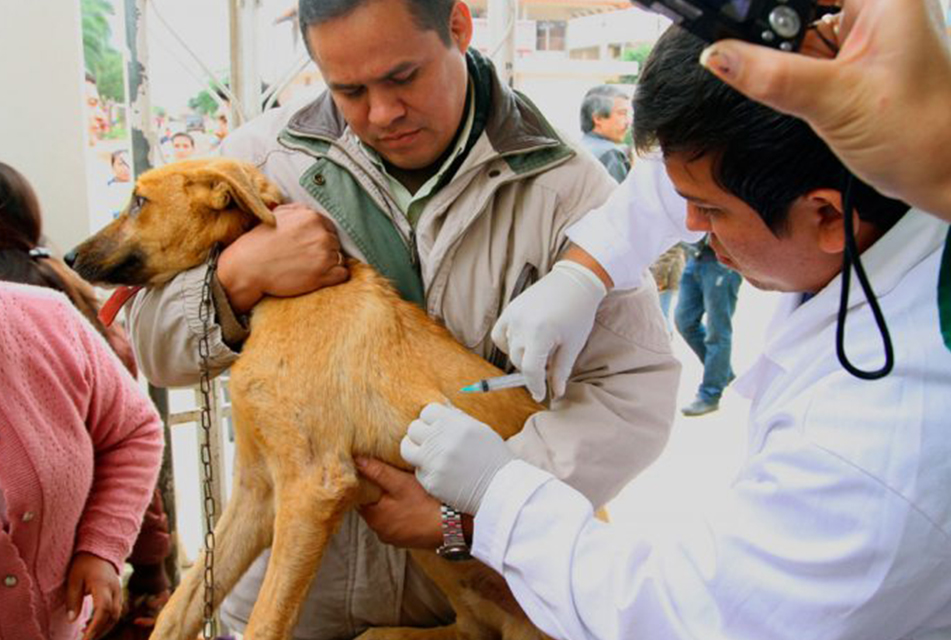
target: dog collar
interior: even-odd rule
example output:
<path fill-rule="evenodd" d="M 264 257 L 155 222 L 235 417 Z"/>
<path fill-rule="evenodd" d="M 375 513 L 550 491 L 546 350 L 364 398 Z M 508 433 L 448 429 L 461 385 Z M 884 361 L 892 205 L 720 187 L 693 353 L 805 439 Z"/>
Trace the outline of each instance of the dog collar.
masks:
<path fill-rule="evenodd" d="M 143 287 L 141 286 L 121 286 L 116 289 L 100 310 L 98 314 L 99 320 L 107 327 L 111 326 L 122 307 Z"/>

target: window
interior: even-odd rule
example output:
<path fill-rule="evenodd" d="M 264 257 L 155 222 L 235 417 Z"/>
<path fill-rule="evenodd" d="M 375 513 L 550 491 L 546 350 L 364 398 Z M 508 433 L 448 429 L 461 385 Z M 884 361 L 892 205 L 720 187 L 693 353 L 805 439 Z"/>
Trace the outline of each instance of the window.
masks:
<path fill-rule="evenodd" d="M 540 51 L 564 51 L 566 48 L 566 21 L 546 20 L 540 20 L 536 22 L 536 49 Z"/>

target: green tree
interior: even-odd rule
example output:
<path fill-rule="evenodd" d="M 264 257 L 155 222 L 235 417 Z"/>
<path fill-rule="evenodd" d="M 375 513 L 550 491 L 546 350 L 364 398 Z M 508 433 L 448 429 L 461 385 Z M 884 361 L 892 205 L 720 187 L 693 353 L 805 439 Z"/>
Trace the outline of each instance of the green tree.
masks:
<path fill-rule="evenodd" d="M 122 102 L 125 98 L 123 67 L 123 56 L 110 43 L 112 35 L 108 17 L 115 14 L 114 5 L 108 0 L 81 0 L 81 7 L 85 69 L 96 78 L 97 87 L 102 98 L 112 102 Z"/>
<path fill-rule="evenodd" d="M 632 49 L 626 49 L 622 54 L 622 60 L 627 61 L 634 61 L 638 62 L 638 75 L 625 75 L 621 77 L 621 83 L 628 84 L 635 84 L 646 60 L 649 55 L 653 45 L 645 43 L 637 46 Z"/>
<path fill-rule="evenodd" d="M 216 113 L 218 109 L 218 104 L 208 90 L 202 90 L 201 92 L 189 100 L 188 105 L 190 108 L 206 116 L 210 116 Z"/>

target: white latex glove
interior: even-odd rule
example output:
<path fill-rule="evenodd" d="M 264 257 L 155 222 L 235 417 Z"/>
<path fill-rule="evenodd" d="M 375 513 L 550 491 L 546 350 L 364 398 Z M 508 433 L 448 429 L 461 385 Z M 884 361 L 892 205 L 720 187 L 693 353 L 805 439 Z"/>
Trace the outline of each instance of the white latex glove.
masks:
<path fill-rule="evenodd" d="M 429 404 L 422 411 L 419 418 L 410 424 L 407 434 L 401 442 L 401 454 L 406 462 L 416 467 L 416 477 L 429 494 L 463 513 L 475 515 L 483 497 L 496 473 L 515 457 L 500 436 L 489 427 L 459 409 L 438 404 Z"/>
<path fill-rule="evenodd" d="M 536 401 L 543 401 L 546 390 L 546 365 L 553 399 L 564 395 L 566 383 L 575 362 L 591 331 L 598 306 L 607 293 L 605 285 L 597 275 L 587 268 L 573 261 L 563 260 L 556 263 L 551 271 L 510 303 L 494 326 L 491 336 L 496 345 L 507 353 L 512 364 L 526 376 L 529 390 Z"/>

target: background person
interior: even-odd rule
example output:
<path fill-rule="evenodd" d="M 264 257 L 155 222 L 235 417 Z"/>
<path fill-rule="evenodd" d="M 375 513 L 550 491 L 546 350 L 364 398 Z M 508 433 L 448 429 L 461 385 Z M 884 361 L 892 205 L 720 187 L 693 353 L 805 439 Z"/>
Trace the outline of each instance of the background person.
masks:
<path fill-rule="evenodd" d="M 190 134 L 186 132 L 179 132 L 171 135 L 171 142 L 173 150 L 173 156 L 176 161 L 188 159 L 194 155 L 196 150 L 194 137 Z"/>
<path fill-rule="evenodd" d="M 470 47 L 473 25 L 467 4 L 451 0 L 303 0 L 299 11 L 304 39 L 330 90 L 305 107 L 274 109 L 228 136 L 220 153 L 255 163 L 286 195 L 291 203 L 275 210 L 276 226 L 258 226 L 223 250 L 217 269 L 216 324 L 211 335 L 212 366 L 219 371 L 234 362 L 246 333 L 241 318 L 265 295 L 297 295 L 347 279 L 346 267 L 339 265 L 339 250 L 371 264 L 394 284 L 400 295 L 440 319 L 465 347 L 503 367 L 506 361 L 488 335 L 500 309 L 539 274 L 556 273 L 557 300 L 567 307 L 599 307 L 599 318 L 567 384 L 566 397 L 532 416 L 511 443 L 519 456 L 552 471 L 600 506 L 659 455 L 669 433 L 679 373 L 650 282 L 637 290 L 590 298 L 576 279 L 588 277 L 558 260 L 566 244 L 564 229 L 607 198 L 616 185 L 594 159 L 573 149 L 530 102 L 501 82 L 489 61 Z M 452 608 L 403 551 L 383 545 L 357 514 L 350 513 L 329 544 L 294 633 L 296 638 L 353 638 L 364 628 L 381 625 L 434 626 L 452 621 Z M 163 387 L 193 383 L 198 379 L 197 310 L 207 266 L 189 271 L 135 299 L 131 326 L 143 370 L 152 382 Z M 268 562 L 267 553 L 251 567 L 221 608 L 228 626 L 243 628 L 250 614 Z M 438 509 L 427 514 L 438 522 Z"/>
<path fill-rule="evenodd" d="M 42 247 L 42 222 L 39 203 L 32 188 L 24 177 L 9 165 L 0 162 L 0 257 L 0 280 L 44 287 L 64 293 L 92 326 L 103 336 L 133 378 L 137 376 L 136 361 L 126 333 L 118 323 L 105 327 L 97 316 L 99 305 L 92 287 L 59 260 Z M 163 564 L 171 549 L 167 519 L 160 494 L 156 488 L 141 524 L 140 530 L 127 560 L 133 568 L 127 584 L 128 597 L 122 620 L 112 631 L 110 637 L 132 627 L 147 635 L 146 624 L 134 625 L 135 619 L 144 616 L 153 617 L 167 598 L 170 584 Z"/>
<path fill-rule="evenodd" d="M 111 215 L 111 219 L 115 219 L 127 205 L 133 189 L 134 185 L 131 179 L 131 169 L 127 150 L 121 149 L 110 153 L 110 168 L 113 176 L 106 183 L 106 201 Z"/>
<path fill-rule="evenodd" d="M 663 253 L 650 268 L 651 273 L 654 278 L 658 291 L 661 310 L 667 323 L 668 331 L 672 333 L 673 327 L 670 317 L 670 310 L 674 299 L 680 288 L 680 282 L 685 264 L 685 254 L 684 245 L 678 243 Z"/>
<path fill-rule="evenodd" d="M 687 344 L 703 364 L 703 375 L 695 399 L 680 411 L 686 416 L 700 416 L 717 410 L 722 392 L 735 377 L 731 363 L 733 330 L 732 318 L 736 308 L 738 290 L 742 282 L 742 275 L 719 262 L 707 236 L 697 243 L 686 245 L 687 261 L 680 281 L 680 293 L 675 313 L 675 325 Z"/>
<path fill-rule="evenodd" d="M 632 122 L 629 96 L 619 88 L 609 85 L 600 85 L 588 90 L 583 100 L 580 112 L 580 123 L 583 134 L 582 145 L 603 164 L 610 174 L 618 183 L 622 182 L 630 169 L 628 150 L 623 143 Z"/>
<path fill-rule="evenodd" d="M 0 562 L 4 588 L 0 606 L 3 632 L 20 640 L 71 640 L 78 637 L 90 609 L 83 607 L 84 596 L 92 596 L 92 617 L 81 636 L 86 640 L 98 637 L 118 619 L 123 603 L 118 571 L 134 542 L 158 472 L 162 447 L 161 424 L 152 406 L 98 335 L 62 295 L 34 287 L 0 282 L 0 396 L 0 436 L 5 444 L 0 449 L 0 539 L 4 550 Z"/>
<path fill-rule="evenodd" d="M 856 183 L 854 211 L 844 212 L 836 180 L 842 165 L 805 123 L 749 101 L 704 72 L 695 64 L 703 43 L 676 28 L 663 35 L 646 64 L 636 98 L 635 139 L 642 150 L 660 144 L 668 177 L 687 202 L 686 224 L 692 231 L 709 233 L 716 254 L 758 288 L 785 291 L 761 356 L 736 386 L 751 398 L 749 452 L 735 480 L 715 499 L 698 506 L 678 528 L 621 530 L 593 519 L 591 503 L 549 475 L 518 460 L 493 431 L 456 409 L 430 404 L 410 427 L 401 450 L 425 488 L 452 506 L 475 513 L 473 549 L 476 556 L 503 574 L 521 607 L 542 630 L 556 638 L 752 639 L 945 637 L 951 632 L 951 544 L 950 467 L 939 463 L 951 454 L 946 418 L 951 410 L 951 352 L 943 348 L 939 324 L 938 282 L 951 276 L 951 263 L 941 260 L 948 224 Z M 858 248 L 895 341 L 895 369 L 874 382 L 858 379 L 841 367 L 833 346 L 841 283 L 844 214 L 854 218 Z M 848 348 L 864 368 L 882 358 L 878 327 L 862 291 L 851 291 Z M 655 206 L 651 221 L 665 227 L 669 212 Z M 382 462 L 364 463 L 371 475 L 379 475 Z M 640 205 L 639 191 L 630 191 L 627 202 Z M 630 210 L 613 211 L 629 221 Z"/>
<path fill-rule="evenodd" d="M 161 424 L 156 412 L 98 333 L 82 319 L 62 295 L 37 287 L 0 281 L 0 441 L 0 547 L 0 574 L 4 583 L 0 599 L 0 631 L 25 640 L 77 638 L 90 610 L 82 606 L 84 596 L 92 595 L 93 615 L 82 638 L 100 637 L 118 618 L 123 607 L 119 571 L 135 540 L 157 476 L 162 450 Z M 0 163 L 0 280 L 30 283 L 67 291 L 86 313 L 94 314 L 84 297 L 60 275 L 47 253 L 36 246 L 40 225 L 35 194 L 19 173 Z"/>

